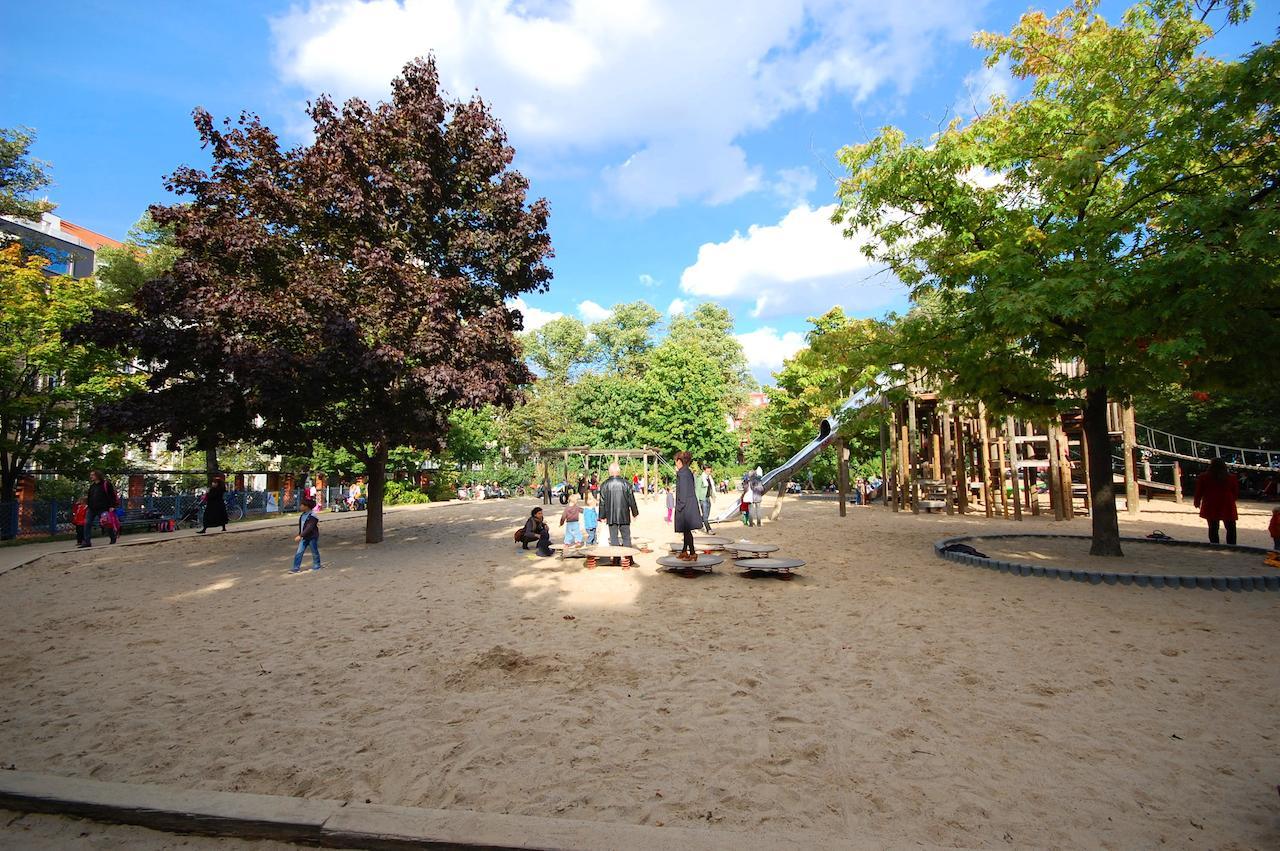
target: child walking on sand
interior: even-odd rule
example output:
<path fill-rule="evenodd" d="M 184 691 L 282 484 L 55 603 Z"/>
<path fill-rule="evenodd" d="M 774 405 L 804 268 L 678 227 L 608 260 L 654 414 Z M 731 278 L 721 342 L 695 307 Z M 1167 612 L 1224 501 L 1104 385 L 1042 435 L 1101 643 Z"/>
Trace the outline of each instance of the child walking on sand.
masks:
<path fill-rule="evenodd" d="M 665 519 L 668 524 L 672 522 L 675 501 L 674 493 L 670 487 L 664 488 L 666 499 L 666 517 Z"/>
<path fill-rule="evenodd" d="M 1280 554 L 1280 506 L 1274 507 L 1268 530 L 1273 540 L 1273 550 Z"/>
<path fill-rule="evenodd" d="M 598 516 L 597 499 L 593 492 L 588 491 L 585 500 L 585 507 L 583 511 L 583 521 L 585 532 L 586 543 L 591 546 L 597 545 Z"/>
<path fill-rule="evenodd" d="M 310 546 L 313 556 L 313 564 L 311 570 L 316 571 L 322 568 L 318 546 L 318 525 L 319 519 L 314 510 L 317 503 L 313 497 L 307 497 L 302 500 L 301 505 L 304 510 L 299 519 L 299 531 L 293 540 L 298 544 L 291 573 L 299 573 L 304 552 Z"/>
<path fill-rule="evenodd" d="M 584 544 L 581 527 L 581 518 L 582 510 L 578 503 L 578 494 L 572 494 L 569 498 L 569 503 L 564 510 L 560 519 L 560 525 L 565 526 L 564 537 L 564 545 L 566 549 L 572 546 L 580 547 Z"/>
<path fill-rule="evenodd" d="M 84 498 L 78 498 L 74 504 L 72 514 L 73 523 L 76 533 L 76 541 L 78 546 L 85 542 L 85 529 L 87 517 L 87 505 Z"/>

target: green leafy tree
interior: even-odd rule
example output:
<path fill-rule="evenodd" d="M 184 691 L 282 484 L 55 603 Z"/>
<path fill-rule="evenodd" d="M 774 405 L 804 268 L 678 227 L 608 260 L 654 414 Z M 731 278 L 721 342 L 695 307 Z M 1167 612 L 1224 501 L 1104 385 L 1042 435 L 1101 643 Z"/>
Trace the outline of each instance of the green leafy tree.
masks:
<path fill-rule="evenodd" d="M 1221 63 L 1201 50 L 1214 31 L 1205 16 L 1224 12 L 1230 20 L 1247 13 L 1246 3 L 1151 0 L 1129 10 L 1118 27 L 1095 14 L 1096 3 L 1082 0 L 1056 17 L 1026 13 L 1009 35 L 981 34 L 976 42 L 990 50 L 990 64 L 1007 58 L 1013 75 L 1031 82 L 1031 93 L 1018 102 L 995 97 L 988 111 L 963 127 L 958 120 L 932 140 L 909 144 L 896 128 L 840 154 L 851 175 L 841 182 L 837 220 L 872 233 L 866 252 L 892 269 L 923 306 L 903 321 L 901 342 L 911 361 L 956 395 L 982 400 L 997 411 L 1044 413 L 1067 406 L 1083 408 L 1092 484 L 1093 555 L 1121 555 L 1111 471 L 1107 405 L 1160 384 L 1222 371 L 1228 364 L 1250 362 L 1249 375 L 1276 369 L 1276 350 L 1261 351 L 1254 341 L 1274 337 L 1277 322 L 1276 253 L 1277 179 L 1276 44 L 1262 45 L 1243 63 Z M 1084 371 L 1068 376 L 1056 364 L 1077 358 Z"/>
<path fill-rule="evenodd" d="M 11 129 L 0 128 L 0 215 L 29 220 L 39 220 L 43 213 L 51 211 L 55 205 L 45 200 L 33 200 L 28 197 L 49 185 L 50 180 L 45 171 L 43 163 L 30 157 L 29 150 L 36 137 L 30 129 L 20 127 Z"/>
<path fill-rule="evenodd" d="M 176 245 L 172 229 L 160 227 L 147 212 L 131 229 L 121 247 L 104 247 L 98 250 L 96 258 L 99 267 L 96 276 L 103 291 L 104 300 L 107 304 L 124 307 L 131 305 L 138 292 L 146 282 L 160 278 L 170 272 L 180 252 Z"/>
<path fill-rule="evenodd" d="M 641 374 L 646 364 L 644 355 L 653 348 L 656 330 L 661 321 L 661 315 L 654 307 L 643 301 L 615 305 L 609 317 L 590 326 L 589 330 L 595 339 L 599 362 L 603 370 L 617 374 L 632 375 Z"/>
<path fill-rule="evenodd" d="M 697 462 L 725 463 L 736 457 L 736 445 L 727 429 L 728 410 L 722 369 L 706 353 L 695 347 L 683 346 L 669 340 L 653 350 L 646 359 L 642 391 L 645 407 L 637 433 L 645 445 L 660 449 L 669 461 L 678 450 L 688 450 Z"/>
<path fill-rule="evenodd" d="M 729 309 L 712 302 L 705 302 L 698 305 L 688 314 L 675 316 L 670 320 L 667 338 L 681 345 L 698 347 L 720 366 L 730 395 L 728 402 L 735 407 L 744 400 L 746 392 L 753 390 L 758 386 L 751 375 L 743 347 L 733 333 L 734 319 Z"/>
<path fill-rule="evenodd" d="M 17 482 L 32 462 L 61 470 L 80 471 L 104 460 L 102 445 L 106 438 L 83 425 L 88 407 L 122 392 L 133 379 L 118 374 L 109 357 L 100 350 L 67 341 L 67 330 L 88 317 L 101 298 L 93 280 L 44 275 L 45 258 L 26 255 L 20 245 L 0 246 L 0 502 L 14 501 Z"/>
<path fill-rule="evenodd" d="M 587 326 L 575 317 L 561 317 L 547 323 L 540 328 L 525 334 L 522 338 L 525 356 L 542 375 L 543 380 L 562 385 L 566 384 L 584 367 L 596 358 L 595 347 L 589 340 Z"/>
<path fill-rule="evenodd" d="M 641 430 L 646 420 L 653 399 L 650 383 L 641 379 L 613 374 L 584 376 L 575 387 L 566 444 L 589 446 L 595 448 L 641 448 Z"/>

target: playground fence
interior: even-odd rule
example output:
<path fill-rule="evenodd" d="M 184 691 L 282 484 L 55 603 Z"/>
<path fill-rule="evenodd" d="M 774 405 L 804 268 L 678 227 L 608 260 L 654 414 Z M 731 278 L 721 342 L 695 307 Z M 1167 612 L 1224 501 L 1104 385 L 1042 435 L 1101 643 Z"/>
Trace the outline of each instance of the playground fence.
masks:
<path fill-rule="evenodd" d="M 0 503 L 0 539 L 42 537 L 73 533 L 75 528 L 72 521 L 73 501 L 26 501 Z M 170 496 L 120 497 L 120 506 L 126 511 L 126 517 L 160 521 L 167 520 L 177 521 L 194 505 L 198 505 L 201 497 L 194 494 L 178 494 Z M 227 494 L 229 512 L 233 518 L 238 514 L 248 517 L 298 511 L 300 494 L 294 491 L 286 505 L 283 493 L 279 491 L 234 491 Z"/>

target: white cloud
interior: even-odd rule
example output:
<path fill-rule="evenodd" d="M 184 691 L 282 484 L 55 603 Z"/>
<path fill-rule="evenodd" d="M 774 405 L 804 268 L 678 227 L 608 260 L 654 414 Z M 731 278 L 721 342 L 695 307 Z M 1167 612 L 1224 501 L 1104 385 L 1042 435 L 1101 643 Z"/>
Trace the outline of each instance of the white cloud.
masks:
<path fill-rule="evenodd" d="M 650 288 L 661 286 L 661 282 L 650 275 L 646 273 L 640 274 L 638 279 L 640 284 L 645 287 Z"/>
<path fill-rule="evenodd" d="M 585 322 L 592 323 L 602 321 L 612 315 L 612 309 L 605 308 L 593 301 L 586 300 L 578 304 L 578 311 L 580 315 Z"/>
<path fill-rule="evenodd" d="M 679 298 L 674 298 L 668 307 L 666 312 L 668 316 L 676 316 L 687 312 L 688 304 L 686 300 Z"/>
<path fill-rule="evenodd" d="M 987 110 L 993 97 L 1009 98 L 1014 92 L 1017 83 L 1009 71 L 1008 59 L 1001 59 L 995 66 L 984 66 L 966 75 L 963 81 L 963 91 L 958 95 L 953 111 L 962 118 L 969 119 Z"/>
<path fill-rule="evenodd" d="M 771 187 L 774 193 L 786 204 L 795 206 L 806 202 L 809 194 L 817 188 L 817 178 L 808 167 L 780 169 Z"/>
<path fill-rule="evenodd" d="M 736 233 L 725 242 L 704 244 L 699 248 L 696 262 L 682 272 L 680 287 L 683 292 L 712 300 L 750 302 L 752 316 L 762 318 L 786 315 L 813 315 L 838 303 L 854 314 L 869 315 L 901 299 L 905 289 L 861 253 L 862 240 L 845 238 L 841 227 L 830 222 L 835 205 L 813 208 L 800 204 L 775 225 L 751 225 L 746 234 Z"/>
<path fill-rule="evenodd" d="M 769 375 L 782 367 L 785 360 L 807 345 L 803 333 L 791 331 L 780 334 L 772 327 L 765 326 L 754 331 L 735 335 L 742 345 L 749 365 L 758 378 L 767 379 Z"/>
<path fill-rule="evenodd" d="M 520 311 L 523 317 L 523 330 L 527 332 L 535 330 L 545 325 L 549 322 L 563 317 L 564 313 L 546 311 L 529 305 L 519 296 L 506 302 L 507 308 Z"/>
<path fill-rule="evenodd" d="M 385 97 L 389 82 L 409 59 L 434 52 L 447 90 L 464 98 L 476 90 L 492 105 L 524 157 L 558 164 L 567 152 L 603 155 L 613 164 L 603 170 L 603 183 L 615 200 L 648 211 L 692 199 L 719 203 L 766 185 L 759 168 L 749 163 L 738 141 L 790 112 L 815 109 L 825 98 L 842 97 L 859 103 L 883 87 L 906 92 L 931 61 L 939 42 L 966 40 L 974 28 L 974 5 L 941 0 L 919 0 L 911 4 L 866 0 L 642 0 L 620 3 L 577 0 L 520 3 L 507 0 L 304 0 L 271 22 L 277 64 L 283 81 L 310 95 L 324 90 L 337 97 Z"/>

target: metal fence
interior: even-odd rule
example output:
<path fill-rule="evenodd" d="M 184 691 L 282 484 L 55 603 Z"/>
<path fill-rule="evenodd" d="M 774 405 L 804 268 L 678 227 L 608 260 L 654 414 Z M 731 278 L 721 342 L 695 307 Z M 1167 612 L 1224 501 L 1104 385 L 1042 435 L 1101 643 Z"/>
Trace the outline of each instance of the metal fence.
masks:
<path fill-rule="evenodd" d="M 73 503 L 64 501 L 30 501 L 22 502 L 0 503 L 0 539 L 52 536 L 74 532 Z M 120 497 L 126 520 L 180 521 L 184 516 L 202 510 L 201 497 L 195 494 L 179 494 L 170 496 Z M 301 494 L 296 491 L 291 494 L 287 504 L 281 491 L 234 491 L 227 494 L 227 504 L 231 518 L 298 511 Z"/>

